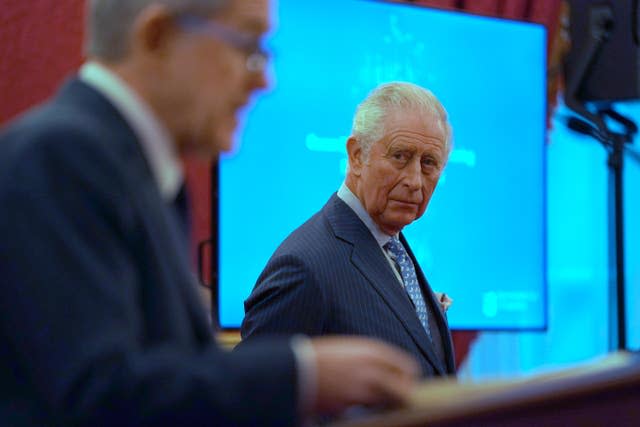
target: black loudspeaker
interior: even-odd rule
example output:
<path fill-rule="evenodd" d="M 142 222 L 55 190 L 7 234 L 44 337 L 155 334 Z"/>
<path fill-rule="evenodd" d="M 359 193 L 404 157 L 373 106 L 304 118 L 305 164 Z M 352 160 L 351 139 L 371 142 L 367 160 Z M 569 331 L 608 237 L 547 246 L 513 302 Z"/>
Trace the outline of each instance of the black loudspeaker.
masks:
<path fill-rule="evenodd" d="M 639 0 L 570 0 L 570 20 L 569 27 L 571 42 L 571 49 L 565 61 L 565 81 L 569 90 L 573 90 L 578 101 L 614 101 L 640 98 L 640 29 L 638 25 L 640 19 Z"/>

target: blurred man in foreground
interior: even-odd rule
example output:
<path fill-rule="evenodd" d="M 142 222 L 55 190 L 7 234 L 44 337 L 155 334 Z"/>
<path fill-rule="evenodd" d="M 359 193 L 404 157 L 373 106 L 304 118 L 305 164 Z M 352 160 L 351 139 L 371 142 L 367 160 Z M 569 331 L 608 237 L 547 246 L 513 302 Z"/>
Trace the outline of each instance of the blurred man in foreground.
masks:
<path fill-rule="evenodd" d="M 424 377 L 451 375 L 455 373 L 453 349 L 445 312 L 451 301 L 446 295 L 433 292 L 400 230 L 423 215 L 447 161 L 451 147 L 451 130 L 444 108 L 431 92 L 413 84 L 394 82 L 377 87 L 358 107 L 347 146 L 349 165 L 346 181 L 321 210 L 288 237 L 269 260 L 245 306 L 246 315 L 242 325 L 242 337 L 249 341 L 258 335 L 303 333 L 311 336 L 341 333 L 376 337 L 404 348 L 418 360 Z"/>
<path fill-rule="evenodd" d="M 267 59 L 260 42 L 269 25 L 267 0 L 94 0 L 89 2 L 86 49 L 89 60 L 52 100 L 12 123 L 0 136 L 0 334 L 0 418 L 3 424 L 27 426 L 58 425 L 297 425 L 313 413 L 336 413 L 353 404 L 376 405 L 402 402 L 411 391 L 416 365 L 405 353 L 381 343 L 364 339 L 330 338 L 262 341 L 229 354 L 216 346 L 189 267 L 187 241 L 179 216 L 183 176 L 178 156 L 193 151 L 209 157 L 230 148 L 238 110 L 247 103 L 252 92 L 265 86 L 264 66 Z"/>

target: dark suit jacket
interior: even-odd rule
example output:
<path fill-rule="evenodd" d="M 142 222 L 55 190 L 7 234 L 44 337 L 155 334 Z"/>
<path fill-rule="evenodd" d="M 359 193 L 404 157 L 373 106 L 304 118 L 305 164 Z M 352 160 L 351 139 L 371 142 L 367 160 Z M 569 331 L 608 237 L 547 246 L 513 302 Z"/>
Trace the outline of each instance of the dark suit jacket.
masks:
<path fill-rule="evenodd" d="M 404 348 L 420 361 L 424 376 L 453 374 L 455 370 L 452 343 L 446 320 L 415 258 L 409 249 L 426 303 L 430 305 L 443 341 L 445 363 L 436 357 L 433 347 L 417 316 L 412 302 L 398 281 L 390 265 L 372 234 L 351 208 L 334 194 L 322 209 L 288 237 L 275 252 L 260 276 L 252 293 L 245 302 L 245 316 L 242 326 L 242 336 L 246 339 L 265 334 L 284 334 L 303 333 L 308 335 L 353 334 L 376 337 Z M 400 236 L 407 249 L 408 243 Z"/>
<path fill-rule="evenodd" d="M 286 342 L 269 341 L 230 354 L 217 347 L 192 277 L 186 240 L 178 230 L 177 217 L 161 198 L 137 140 L 123 118 L 104 97 L 80 81 L 71 81 L 53 101 L 26 115 L 0 135 L 0 424 L 18 426 L 77 425 L 164 425 L 187 426 L 212 425 L 287 425 L 297 423 L 296 371 L 293 353 Z"/>

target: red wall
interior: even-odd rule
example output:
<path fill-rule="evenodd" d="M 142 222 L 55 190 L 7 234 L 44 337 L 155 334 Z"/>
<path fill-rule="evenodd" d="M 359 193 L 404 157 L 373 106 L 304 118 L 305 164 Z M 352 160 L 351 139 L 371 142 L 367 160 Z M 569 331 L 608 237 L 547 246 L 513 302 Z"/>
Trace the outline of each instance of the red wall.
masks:
<path fill-rule="evenodd" d="M 83 60 L 82 53 L 82 46 L 84 19 L 84 0 L 10 0 L 3 1 L 0 13 L 0 126 L 26 109 L 53 95 L 59 85 L 76 70 Z M 209 164 L 192 160 L 187 160 L 187 178 L 193 201 L 194 242 L 206 239 L 210 234 L 210 193 Z"/>
<path fill-rule="evenodd" d="M 0 100 L 0 123 L 4 122 L 21 111 L 49 96 L 64 77 L 80 63 L 83 18 L 82 0 L 56 0 L 55 4 L 50 0 L 10 0 L 2 2 L 0 9 Z"/>

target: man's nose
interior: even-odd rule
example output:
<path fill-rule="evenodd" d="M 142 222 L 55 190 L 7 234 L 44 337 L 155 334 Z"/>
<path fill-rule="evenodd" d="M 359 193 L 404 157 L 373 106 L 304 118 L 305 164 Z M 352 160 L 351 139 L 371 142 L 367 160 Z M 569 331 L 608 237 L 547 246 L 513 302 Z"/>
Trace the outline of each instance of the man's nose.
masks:
<path fill-rule="evenodd" d="M 421 162 L 418 160 L 412 160 L 405 168 L 404 184 L 411 190 L 414 191 L 420 190 L 422 186 L 422 175 Z"/>

